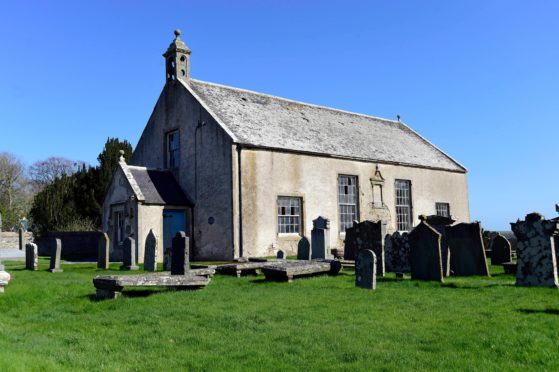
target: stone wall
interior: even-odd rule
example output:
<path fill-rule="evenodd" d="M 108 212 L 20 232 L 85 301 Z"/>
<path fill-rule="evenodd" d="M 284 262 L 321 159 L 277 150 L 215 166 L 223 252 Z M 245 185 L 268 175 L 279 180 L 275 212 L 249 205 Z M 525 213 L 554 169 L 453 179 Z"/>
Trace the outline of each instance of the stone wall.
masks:
<path fill-rule="evenodd" d="M 18 233 L 16 232 L 0 232 L 0 249 L 18 249 L 19 247 L 19 242 Z M 27 232 L 24 236 L 26 241 L 29 242 L 29 240 L 33 238 L 33 236 L 31 232 Z"/>
<path fill-rule="evenodd" d="M 98 252 L 97 253 L 99 239 L 103 233 L 100 232 L 50 232 L 41 237 L 36 239 L 35 242 L 38 246 L 39 254 L 41 256 L 50 256 L 51 239 L 57 238 L 61 240 L 62 246 L 62 250 L 61 257 L 66 260 L 92 261 L 96 261 Z"/>

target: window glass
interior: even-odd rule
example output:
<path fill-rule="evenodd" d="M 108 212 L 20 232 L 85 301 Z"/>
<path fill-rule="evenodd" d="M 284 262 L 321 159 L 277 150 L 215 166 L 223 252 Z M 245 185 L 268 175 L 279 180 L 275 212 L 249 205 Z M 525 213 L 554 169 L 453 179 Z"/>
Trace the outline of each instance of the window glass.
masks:
<path fill-rule="evenodd" d="M 174 168 L 180 166 L 180 138 L 179 131 L 175 131 L 168 134 L 167 138 L 168 150 L 168 168 Z"/>
<path fill-rule="evenodd" d="M 446 217 L 450 217 L 450 212 L 449 203 L 436 203 L 436 215 L 439 216 Z"/>
<path fill-rule="evenodd" d="M 285 233 L 301 233 L 301 206 L 302 202 L 301 198 L 295 197 L 278 197 L 278 231 L 280 234 Z"/>
<path fill-rule="evenodd" d="M 338 187 L 339 193 L 338 197 L 339 201 L 340 227 L 340 232 L 345 232 L 347 228 L 353 227 L 353 221 L 358 219 L 358 180 L 356 176 L 339 175 L 338 180 Z"/>
<path fill-rule="evenodd" d="M 411 182 L 408 180 L 395 180 L 396 207 L 397 227 L 397 231 L 408 231 L 412 228 L 411 219 L 411 210 L 412 206 L 411 193 Z"/>

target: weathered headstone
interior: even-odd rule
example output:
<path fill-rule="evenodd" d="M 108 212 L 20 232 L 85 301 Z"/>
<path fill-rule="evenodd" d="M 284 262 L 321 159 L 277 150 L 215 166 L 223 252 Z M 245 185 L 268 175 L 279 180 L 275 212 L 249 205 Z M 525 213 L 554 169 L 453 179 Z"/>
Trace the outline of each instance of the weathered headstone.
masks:
<path fill-rule="evenodd" d="M 145 249 L 144 264 L 144 270 L 149 271 L 157 271 L 158 244 L 158 239 L 151 228 L 146 238 L 144 251 Z"/>
<path fill-rule="evenodd" d="M 300 260 L 310 260 L 311 258 L 311 251 L 310 244 L 309 240 L 305 237 L 302 237 L 298 243 L 297 259 Z"/>
<path fill-rule="evenodd" d="M 506 262 L 512 262 L 511 244 L 505 237 L 498 233 L 491 241 L 491 265 L 500 265 Z"/>
<path fill-rule="evenodd" d="M 38 270 L 38 248 L 36 244 L 32 243 L 28 243 L 27 245 L 26 243 L 26 248 L 25 253 L 26 251 L 26 269 L 34 271 Z"/>
<path fill-rule="evenodd" d="M 383 222 L 381 221 L 376 222 L 368 221 L 359 222 L 355 221 L 352 228 L 346 229 L 346 236 L 344 246 L 344 259 L 349 260 L 355 260 L 359 251 L 363 249 L 368 249 L 374 251 L 377 261 L 377 269 L 376 271 L 379 276 L 385 276 L 384 255 L 384 245 Z"/>
<path fill-rule="evenodd" d="M 23 251 L 23 247 L 25 246 L 24 237 L 24 233 L 22 228 L 19 228 L 18 230 L 19 250 L 22 251 Z"/>
<path fill-rule="evenodd" d="M 365 249 L 361 249 L 357 254 L 355 262 L 355 276 L 356 274 L 355 283 L 356 287 L 371 289 L 376 289 L 376 272 L 377 266 L 376 257 L 375 253 L 371 250 Z"/>
<path fill-rule="evenodd" d="M 541 214 L 537 213 L 532 213 L 527 215 L 524 221 L 519 220 L 515 223 L 511 223 L 512 229 L 518 240 L 517 251 L 517 261 L 516 286 L 534 286 L 559 287 L 557 269 L 556 256 L 553 237 L 556 235 L 559 228 L 559 222 L 552 220 L 545 220 Z"/>
<path fill-rule="evenodd" d="M 440 246 L 441 242 L 441 234 L 423 221 L 409 233 L 410 256 L 411 279 L 438 281 L 443 282 L 442 262 Z"/>
<path fill-rule="evenodd" d="M 172 257 L 172 247 L 166 247 L 164 248 L 163 257 L 163 270 L 166 271 L 171 271 Z"/>
<path fill-rule="evenodd" d="M 51 248 L 51 255 L 49 271 L 53 273 L 57 272 L 61 272 L 63 271 L 60 266 L 60 262 L 62 246 L 61 241 L 60 239 L 56 238 L 57 239 L 53 239 L 52 238 L 50 250 Z"/>
<path fill-rule="evenodd" d="M 483 276 L 489 276 L 489 272 L 487 264 L 480 223 L 475 221 L 474 223 L 461 223 L 454 226 L 447 227 L 446 231 L 451 253 L 450 257 L 451 263 L 451 270 L 455 276 L 470 276 L 474 275 Z"/>
<path fill-rule="evenodd" d="M 436 215 L 431 215 L 429 216 L 419 216 L 420 220 L 424 220 L 427 224 L 433 228 L 441 234 L 441 254 L 443 274 L 445 276 L 449 276 L 451 269 L 451 248 L 450 250 L 447 234 L 447 229 L 456 221 L 449 217 L 440 216 Z"/>
<path fill-rule="evenodd" d="M 103 233 L 100 237 L 98 243 L 98 257 L 97 268 L 105 270 L 109 268 L 110 246 L 110 241 L 109 237 L 107 233 Z"/>
<path fill-rule="evenodd" d="M 387 264 L 389 263 L 391 272 L 410 272 L 409 254 L 410 250 L 408 233 L 402 233 L 396 232 L 392 235 L 387 235 L 385 241 L 386 252 L 385 253 Z"/>
<path fill-rule="evenodd" d="M 8 284 L 11 279 L 11 278 L 10 274 L 5 271 L 2 268 L 0 271 L 0 293 L 4 293 L 4 287 Z"/>
<path fill-rule="evenodd" d="M 320 215 L 317 219 L 313 220 L 313 228 L 311 232 L 311 259 L 325 259 L 328 257 L 329 241 L 329 220 L 321 216 Z"/>
<path fill-rule="evenodd" d="M 286 257 L 286 255 L 284 251 L 283 250 L 279 250 L 277 253 L 277 259 L 285 259 Z"/>
<path fill-rule="evenodd" d="M 135 241 L 132 237 L 128 237 L 124 240 L 123 259 L 123 264 L 120 268 L 123 270 L 139 270 L 137 263 L 136 256 L 136 252 Z"/>
<path fill-rule="evenodd" d="M 171 271 L 171 275 L 184 275 L 188 272 L 190 268 L 189 261 L 189 239 L 183 231 L 179 231 L 173 239 L 172 242 L 172 250 Z"/>

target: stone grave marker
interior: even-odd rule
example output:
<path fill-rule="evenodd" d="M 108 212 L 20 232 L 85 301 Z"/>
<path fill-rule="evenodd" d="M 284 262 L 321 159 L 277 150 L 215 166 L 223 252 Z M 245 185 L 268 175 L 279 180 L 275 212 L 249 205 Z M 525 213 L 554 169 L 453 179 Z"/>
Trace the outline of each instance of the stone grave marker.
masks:
<path fill-rule="evenodd" d="M 60 268 L 61 255 L 62 245 L 60 239 L 56 238 L 57 239 L 52 239 L 51 244 L 51 255 L 49 271 L 53 273 L 60 272 L 64 271 Z"/>
<path fill-rule="evenodd" d="M 25 245 L 24 237 L 24 233 L 22 228 L 19 228 L 18 230 L 19 250 L 22 251 Z"/>
<path fill-rule="evenodd" d="M 145 249 L 144 264 L 144 270 L 149 271 L 157 271 L 158 246 L 158 240 L 155 234 L 151 228 L 146 238 L 144 251 Z"/>
<path fill-rule="evenodd" d="M 172 250 L 171 271 L 171 275 L 184 275 L 188 272 L 190 268 L 189 261 L 189 239 L 183 231 L 179 231 L 173 239 L 172 242 Z"/>
<path fill-rule="evenodd" d="M 361 249 L 357 254 L 355 262 L 355 276 L 356 274 L 355 283 L 356 287 L 364 288 L 369 289 L 376 289 L 376 272 L 377 266 L 375 253 L 371 250 L 365 249 Z"/>
<path fill-rule="evenodd" d="M 284 251 L 283 250 L 279 250 L 277 253 L 277 259 L 285 259 L 286 257 L 286 255 Z"/>
<path fill-rule="evenodd" d="M 131 237 L 127 237 L 124 242 L 123 257 L 123 265 L 121 266 L 121 270 L 139 270 L 139 267 L 137 266 L 136 253 L 135 240 Z"/>
<path fill-rule="evenodd" d="M 556 258 L 553 237 L 556 235 L 559 228 L 559 222 L 552 220 L 545 220 L 541 214 L 537 213 L 531 213 L 526 216 L 524 221 L 519 220 L 515 223 L 511 223 L 512 229 L 518 240 L 517 247 L 517 261 L 516 286 L 534 286 L 559 287 L 558 279 Z"/>
<path fill-rule="evenodd" d="M 440 216 L 436 215 L 431 215 L 429 216 L 419 216 L 420 220 L 424 220 L 427 224 L 433 228 L 441 234 L 441 254 L 443 273 L 444 276 L 449 276 L 451 269 L 451 251 L 449 245 L 447 234 L 447 229 L 456 221 L 449 217 Z"/>
<path fill-rule="evenodd" d="M 328 257 L 329 241 L 329 227 L 330 221 L 320 215 L 317 219 L 313 220 L 313 228 L 311 232 L 311 259 L 325 259 Z"/>
<path fill-rule="evenodd" d="M 166 271 L 171 271 L 172 255 L 172 247 L 166 247 L 165 249 L 164 247 L 163 266 L 163 270 Z"/>
<path fill-rule="evenodd" d="M 379 276 L 385 276 L 384 255 L 384 230 L 382 221 L 375 222 L 371 221 L 366 221 L 360 222 L 354 221 L 353 227 L 346 230 L 346 236 L 344 246 L 344 259 L 349 260 L 355 260 L 359 251 L 363 249 L 368 249 L 374 251 L 377 261 L 377 269 L 376 271 Z"/>
<path fill-rule="evenodd" d="M 410 249 L 408 233 L 403 233 L 395 232 L 394 234 L 386 236 L 386 241 L 389 245 L 385 244 L 387 247 L 385 255 L 386 255 L 387 265 L 389 263 L 391 272 L 399 273 L 410 272 L 410 268 L 409 255 Z"/>
<path fill-rule="evenodd" d="M 309 240 L 306 237 L 302 237 L 298 243 L 297 259 L 300 260 L 310 260 L 311 258 L 311 249 Z"/>
<path fill-rule="evenodd" d="M 491 265 L 500 265 L 506 262 L 512 262 L 512 254 L 511 245 L 509 241 L 502 235 L 498 233 L 491 241 Z"/>
<path fill-rule="evenodd" d="M 443 281 L 442 262 L 440 246 L 441 240 L 441 234 L 423 221 L 409 233 L 411 278 L 419 280 Z"/>
<path fill-rule="evenodd" d="M 32 243 L 28 243 L 27 245 L 26 243 L 26 251 L 25 249 L 26 257 L 26 269 L 34 271 L 38 270 L 38 248 L 36 244 Z"/>
<path fill-rule="evenodd" d="M 107 233 L 103 233 L 100 237 L 98 243 L 98 255 L 97 268 L 101 269 L 105 269 L 105 270 L 109 268 L 109 255 L 110 241 L 109 237 Z"/>
<path fill-rule="evenodd" d="M 455 276 L 470 276 L 474 275 L 483 276 L 490 276 L 487 264 L 480 223 L 475 221 L 474 223 L 461 223 L 447 228 L 447 236 L 450 248 L 451 270 Z"/>

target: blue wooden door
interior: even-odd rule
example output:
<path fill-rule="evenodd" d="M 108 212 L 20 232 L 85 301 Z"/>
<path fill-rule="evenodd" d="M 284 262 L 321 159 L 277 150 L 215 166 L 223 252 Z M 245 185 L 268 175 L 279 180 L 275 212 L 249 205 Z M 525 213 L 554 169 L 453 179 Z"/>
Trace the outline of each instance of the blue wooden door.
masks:
<path fill-rule="evenodd" d="M 165 209 L 163 212 L 163 246 L 165 249 L 171 247 L 172 243 L 172 238 L 180 231 L 184 231 L 186 235 L 190 235 L 188 229 L 186 218 L 186 214 L 184 210 L 169 210 Z"/>

